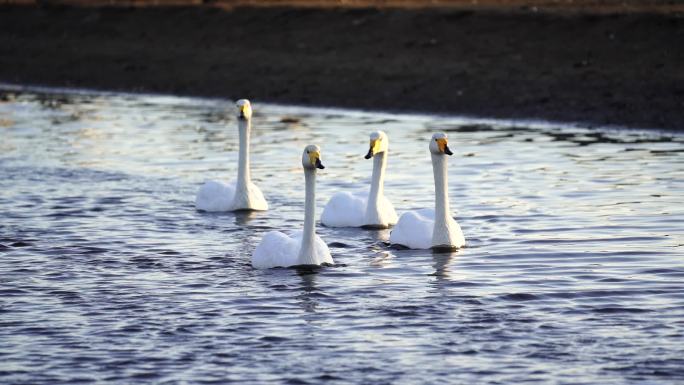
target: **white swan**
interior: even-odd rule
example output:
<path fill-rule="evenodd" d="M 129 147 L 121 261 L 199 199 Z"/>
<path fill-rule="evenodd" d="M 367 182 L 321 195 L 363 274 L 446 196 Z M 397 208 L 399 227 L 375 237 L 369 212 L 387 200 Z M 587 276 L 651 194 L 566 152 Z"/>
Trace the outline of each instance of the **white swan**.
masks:
<path fill-rule="evenodd" d="M 390 235 L 390 243 L 402 245 L 412 249 L 456 249 L 465 246 L 465 239 L 459 224 L 451 217 L 448 196 L 447 155 L 453 155 L 448 146 L 447 137 L 445 133 L 437 133 L 432 136 L 429 147 L 431 154 L 433 169 L 435 189 L 435 208 L 407 212 L 402 215 Z"/>
<path fill-rule="evenodd" d="M 338 192 L 331 198 L 324 208 L 321 218 L 321 223 L 330 227 L 356 227 L 387 228 L 397 223 L 397 215 L 392 204 L 384 195 L 384 175 L 386 167 L 388 152 L 388 136 L 382 131 L 375 131 L 370 136 L 370 148 L 365 158 L 368 159 L 373 158 L 373 169 L 370 190 L 363 190 L 355 192 Z"/>
<path fill-rule="evenodd" d="M 237 180 L 226 183 L 220 181 L 208 180 L 201 186 L 197 194 L 195 203 L 196 209 L 211 212 L 246 210 L 268 210 L 268 205 L 261 191 L 251 180 L 249 153 L 252 110 L 249 101 L 245 99 L 237 100 L 238 114 L 239 146 L 239 153 L 238 176 Z"/>
<path fill-rule="evenodd" d="M 315 232 L 315 189 L 316 169 L 324 169 L 320 157 L 320 150 L 318 146 L 310 145 L 305 148 L 302 158 L 302 163 L 304 170 L 306 187 L 305 192 L 305 209 L 304 230 L 294 232 L 290 236 L 278 231 L 271 231 L 265 234 L 253 253 L 252 258 L 252 267 L 259 268 L 286 267 L 300 265 L 319 265 L 325 263 L 332 264 L 334 263 L 327 245 Z"/>

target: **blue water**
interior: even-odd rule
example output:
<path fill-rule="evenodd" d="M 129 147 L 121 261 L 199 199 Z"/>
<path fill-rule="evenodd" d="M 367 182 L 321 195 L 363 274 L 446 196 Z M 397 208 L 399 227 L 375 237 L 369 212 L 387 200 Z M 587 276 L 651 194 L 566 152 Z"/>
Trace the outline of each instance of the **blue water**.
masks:
<path fill-rule="evenodd" d="M 370 384 L 497 384 L 542 383 L 605 384 L 684 383 L 684 135 L 671 132 L 623 130 L 539 123 L 383 114 L 256 104 L 252 145 L 253 177 L 272 206 L 268 213 L 210 214 L 194 211 L 194 193 L 205 178 L 232 179 L 236 174 L 237 129 L 231 101 L 154 96 L 13 90 L 0 92 L 0 384 L 203 384 L 207 383 Z M 454 156 L 449 159 L 451 205 L 470 246 L 454 254 L 390 249 L 386 243 L 389 232 L 317 227 L 338 265 L 317 270 L 277 269 L 253 270 L 248 259 L 263 233 L 272 229 L 293 230 L 302 227 L 304 193 L 300 157 L 305 144 L 319 144 L 326 169 L 318 177 L 318 211 L 337 190 L 360 188 L 369 182 L 372 163 L 364 160 L 370 131 L 381 129 L 389 133 L 390 152 L 386 193 L 399 212 L 432 205 L 433 187 L 427 142 L 433 131 L 447 131 Z"/>

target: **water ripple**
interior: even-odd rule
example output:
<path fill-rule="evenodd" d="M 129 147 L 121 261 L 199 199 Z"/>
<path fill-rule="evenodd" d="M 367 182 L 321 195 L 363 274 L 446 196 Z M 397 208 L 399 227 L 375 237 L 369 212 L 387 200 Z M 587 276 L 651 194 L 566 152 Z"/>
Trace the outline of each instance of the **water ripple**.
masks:
<path fill-rule="evenodd" d="M 0 256 L 0 382 L 10 384 L 142 383 L 283 383 L 290 384 L 349 383 L 675 383 L 684 381 L 684 299 L 682 246 L 684 242 L 684 136 L 672 133 L 592 129 L 535 122 L 510 122 L 443 117 L 394 115 L 255 104 L 253 176 L 269 199 L 272 209 L 262 213 L 198 213 L 192 205 L 197 186 L 206 178 L 230 178 L 235 174 L 237 139 L 231 106 L 224 101 L 136 95 L 36 92 L 0 97 L 3 120 L 0 162 Z M 370 164 L 363 161 L 369 131 L 385 129 L 391 140 L 386 193 L 400 211 L 432 205 L 432 175 L 425 143 L 430 131 L 448 131 L 453 152 L 449 172 L 452 206 L 469 242 L 468 248 L 449 254 L 389 248 L 389 232 L 319 227 L 318 232 L 331 248 L 337 264 L 333 267 L 253 270 L 248 257 L 264 232 L 274 229 L 295 230 L 301 226 L 303 190 L 297 157 L 305 143 L 321 144 L 327 167 L 318 180 L 318 210 L 335 191 L 363 186 L 369 181 Z"/>

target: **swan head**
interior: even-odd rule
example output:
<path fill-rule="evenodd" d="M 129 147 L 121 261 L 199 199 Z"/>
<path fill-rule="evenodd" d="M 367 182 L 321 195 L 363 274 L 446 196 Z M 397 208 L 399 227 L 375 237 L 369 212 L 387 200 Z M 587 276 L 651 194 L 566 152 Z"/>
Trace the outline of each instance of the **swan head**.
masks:
<path fill-rule="evenodd" d="M 447 135 L 444 133 L 436 133 L 432 136 L 429 147 L 431 153 L 434 154 L 440 155 L 444 154 L 449 155 L 453 155 L 452 151 L 449 149 L 448 144 Z"/>
<path fill-rule="evenodd" d="M 320 148 L 315 145 L 308 145 L 304 150 L 302 157 L 302 164 L 305 169 L 315 170 L 316 169 L 323 169 L 325 168 L 321 162 Z"/>
<path fill-rule="evenodd" d="M 382 153 L 388 151 L 388 139 L 386 134 L 382 131 L 376 131 L 370 134 L 370 148 L 368 152 L 365 157 L 365 159 L 369 159 L 377 154 Z"/>
<path fill-rule="evenodd" d="M 236 105 L 238 109 L 238 119 L 242 119 L 247 120 L 251 119 L 252 113 L 251 105 L 248 99 L 241 99 L 236 102 Z"/>

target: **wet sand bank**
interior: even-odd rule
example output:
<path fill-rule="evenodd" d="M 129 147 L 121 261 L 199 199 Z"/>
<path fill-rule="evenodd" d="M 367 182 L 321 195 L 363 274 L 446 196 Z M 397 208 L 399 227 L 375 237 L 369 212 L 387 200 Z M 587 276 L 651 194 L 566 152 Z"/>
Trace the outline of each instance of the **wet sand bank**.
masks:
<path fill-rule="evenodd" d="M 499 9 L 446 8 L 233 7 L 184 6 L 180 7 L 62 7 L 0 5 L 0 82 L 237 98 L 246 97 L 260 101 L 394 111 L 430 112 L 506 118 L 534 118 L 651 128 L 684 129 L 684 17 L 679 12 L 644 12 L 536 11 L 523 7 Z"/>

